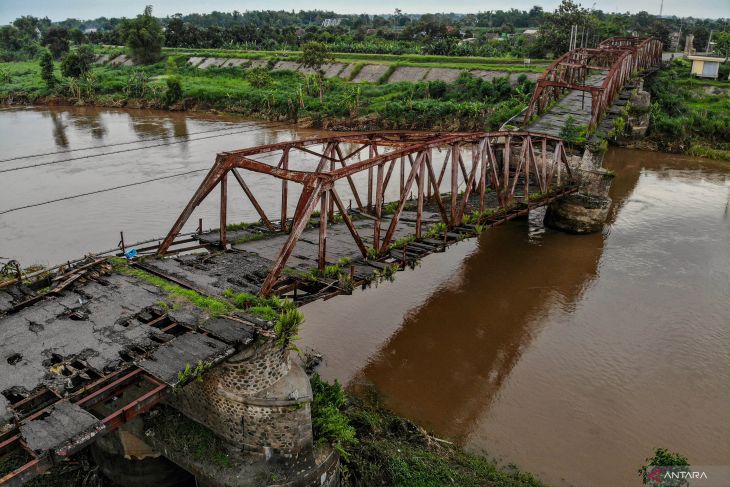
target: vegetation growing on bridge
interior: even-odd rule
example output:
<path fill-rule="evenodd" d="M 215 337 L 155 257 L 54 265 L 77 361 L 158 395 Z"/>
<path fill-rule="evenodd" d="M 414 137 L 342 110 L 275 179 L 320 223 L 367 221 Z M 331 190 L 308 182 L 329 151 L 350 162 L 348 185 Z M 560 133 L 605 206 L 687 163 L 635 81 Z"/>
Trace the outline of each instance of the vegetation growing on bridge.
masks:
<path fill-rule="evenodd" d="M 172 303 L 164 303 L 164 306 L 174 306 L 175 299 L 183 299 L 206 312 L 213 317 L 239 310 L 243 310 L 250 314 L 262 319 L 273 322 L 277 343 L 280 347 L 289 347 L 296 349 L 292 343 L 299 338 L 297 334 L 304 319 L 303 315 L 296 307 L 293 301 L 275 296 L 264 298 L 245 293 L 235 293 L 229 289 L 223 292 L 224 300 L 202 294 L 196 291 L 184 288 L 165 279 L 154 275 L 144 270 L 130 266 L 126 260 L 121 258 L 111 258 L 115 271 L 136 278 L 161 289 L 170 295 Z M 205 369 L 199 364 L 194 368 L 186 367 L 180 378 L 180 382 L 186 382 L 202 374 Z"/>

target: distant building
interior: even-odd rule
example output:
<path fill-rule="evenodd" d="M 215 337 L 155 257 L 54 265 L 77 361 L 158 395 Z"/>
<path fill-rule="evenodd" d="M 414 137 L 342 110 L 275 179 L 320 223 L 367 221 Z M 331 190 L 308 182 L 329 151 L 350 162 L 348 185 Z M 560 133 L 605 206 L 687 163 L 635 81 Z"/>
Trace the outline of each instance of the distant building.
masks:
<path fill-rule="evenodd" d="M 322 22 L 322 27 L 336 27 L 340 25 L 342 19 L 340 18 L 327 18 L 329 19 L 324 19 Z"/>
<path fill-rule="evenodd" d="M 526 29 L 525 31 L 524 29 L 523 35 L 532 37 L 533 36 L 537 36 L 538 34 L 538 29 Z"/>
<path fill-rule="evenodd" d="M 726 58 L 713 56 L 713 55 L 708 54 L 706 55 L 689 55 L 685 57 L 692 62 L 691 74 L 698 77 L 705 78 L 717 79 L 719 75 L 719 69 L 720 63 L 726 62 Z"/>
<path fill-rule="evenodd" d="M 96 33 L 98 30 L 97 28 L 93 27 L 89 28 L 85 28 L 83 32 L 86 34 L 92 33 Z"/>

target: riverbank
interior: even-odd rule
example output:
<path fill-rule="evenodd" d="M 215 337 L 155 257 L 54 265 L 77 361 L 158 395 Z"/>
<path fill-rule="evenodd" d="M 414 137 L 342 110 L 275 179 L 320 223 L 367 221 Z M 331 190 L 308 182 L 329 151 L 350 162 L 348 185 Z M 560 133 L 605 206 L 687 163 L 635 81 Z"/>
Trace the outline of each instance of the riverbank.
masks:
<path fill-rule="evenodd" d="M 524 74 L 517 76 L 513 85 L 506 76 L 486 80 L 463 72 L 452 84 L 439 80 L 410 82 L 369 82 L 357 83 L 337 78 L 320 79 L 315 75 L 287 70 L 273 70 L 268 67 L 235 67 L 199 69 L 188 64 L 188 55 L 169 56 L 170 61 L 146 66 L 94 65 L 90 73 L 77 80 L 62 77 L 56 66 L 56 84 L 49 88 L 41 78 L 40 67 L 36 62 L 3 63 L 2 68 L 3 85 L 0 89 L 0 102 L 6 105 L 88 105 L 104 107 L 149 108 L 179 111 L 214 111 L 238 114 L 263 120 L 292 122 L 304 126 L 345 130 L 408 129 L 451 130 L 492 130 L 523 108 L 527 102 L 534 85 Z M 173 99 L 169 96 L 166 82 L 170 75 L 171 65 L 182 86 L 182 95 Z"/>
<path fill-rule="evenodd" d="M 730 68 L 722 66 L 719 80 L 706 80 L 698 79 L 690 75 L 690 62 L 683 59 L 675 59 L 668 68 L 660 70 L 648 77 L 644 86 L 651 96 L 651 123 L 648 136 L 642 147 L 672 153 L 684 153 L 692 156 L 723 160 L 730 160 L 730 83 L 727 79 Z"/>
<path fill-rule="evenodd" d="M 486 485 L 497 487 L 541 487 L 545 485 L 530 474 L 520 472 L 515 466 L 505 470 L 487 458 L 466 453 L 450 441 L 436 437 L 411 421 L 396 415 L 381 405 L 374 388 L 356 396 L 347 394 L 337 382 L 330 384 L 323 381 L 316 374 L 312 379 L 314 398 L 312 413 L 315 436 L 333 442 L 340 451 L 344 467 L 344 485 L 359 486 L 382 485 L 427 487 L 449 485 L 463 486 Z"/>

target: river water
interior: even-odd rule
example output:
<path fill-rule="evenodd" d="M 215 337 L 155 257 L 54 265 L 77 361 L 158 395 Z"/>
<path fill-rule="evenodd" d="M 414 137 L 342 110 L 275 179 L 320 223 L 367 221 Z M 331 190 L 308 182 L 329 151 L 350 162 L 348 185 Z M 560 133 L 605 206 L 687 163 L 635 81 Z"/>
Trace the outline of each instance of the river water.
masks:
<path fill-rule="evenodd" d="M 636 471 L 657 446 L 682 452 L 694 465 L 730 465 L 730 165 L 691 158 L 611 149 L 605 165 L 616 172 L 611 220 L 602 235 L 569 236 L 542 227 L 540 213 L 487 231 L 478 239 L 461 242 L 445 253 L 428 256 L 416 270 L 398 273 L 396 282 L 306 306 L 301 346 L 319 351 L 325 358 L 318 371 L 327 379 L 338 379 L 354 391 L 374 387 L 388 406 L 442 436 L 506 464 L 512 463 L 552 484 L 606 487 L 640 485 Z M 312 131 L 221 117 L 89 109 L 66 110 L 8 110 L 0 112 L 1 158 L 147 139 L 147 145 L 184 140 L 176 144 L 0 174 L 0 211 L 140 180 L 209 167 L 216 152 L 311 135 Z M 24 263 L 51 263 L 115 245 L 122 229 L 128 241 L 158 236 L 168 229 L 205 173 L 198 173 L 0 215 L 0 256 L 20 259 Z M 0 169 L 141 146 L 132 144 L 2 162 Z M 252 209 L 228 205 L 232 220 L 253 218 Z M 214 202 L 195 213 L 215 227 Z M 212 130 L 224 128 L 241 133 L 218 137 Z M 279 204 L 263 194 L 263 204 Z"/>

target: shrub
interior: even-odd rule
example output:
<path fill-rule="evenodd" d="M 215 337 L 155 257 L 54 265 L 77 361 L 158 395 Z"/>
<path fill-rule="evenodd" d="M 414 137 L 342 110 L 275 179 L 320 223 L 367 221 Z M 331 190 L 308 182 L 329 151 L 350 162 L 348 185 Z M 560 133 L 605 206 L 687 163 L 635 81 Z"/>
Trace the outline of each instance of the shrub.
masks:
<path fill-rule="evenodd" d="M 689 485 L 688 479 L 680 478 L 664 478 L 664 474 L 668 471 L 674 472 L 689 471 L 688 467 L 690 466 L 687 458 L 680 454 L 671 452 L 663 448 L 657 448 L 654 453 L 654 456 L 646 459 L 647 463 L 638 470 L 639 475 L 642 479 L 643 484 L 658 487 L 681 487 Z M 670 469 L 660 468 L 662 467 L 675 467 Z"/>
<path fill-rule="evenodd" d="M 167 89 L 165 95 L 165 102 L 168 106 L 172 105 L 182 99 L 183 95 L 182 84 L 180 78 L 177 76 L 167 77 L 166 81 Z"/>
<path fill-rule="evenodd" d="M 247 72 L 247 78 L 249 82 L 253 87 L 258 88 L 264 88 L 269 86 L 274 82 L 268 70 L 262 66 L 260 66 L 252 69 Z"/>
<path fill-rule="evenodd" d="M 152 7 L 148 5 L 144 10 L 143 14 L 138 15 L 136 19 L 124 21 L 121 27 L 121 32 L 133 60 L 138 63 L 145 64 L 153 63 L 159 60 L 161 53 L 161 49 L 164 42 L 164 35 L 161 25 L 152 15 Z"/>
<path fill-rule="evenodd" d="M 313 401 L 311 407 L 312 425 L 315 438 L 319 443 L 329 442 L 345 461 L 349 456 L 345 448 L 357 443 L 356 433 L 348 418 L 342 411 L 346 403 L 346 395 L 340 384 L 336 381 L 332 384 L 327 383 L 316 374 L 310 379 L 313 395 Z"/>
<path fill-rule="evenodd" d="M 44 81 L 47 87 L 50 89 L 54 87 L 57 81 L 54 74 L 54 67 L 52 54 L 48 50 L 44 50 L 41 55 L 40 62 L 39 62 L 41 70 L 41 77 Z"/>
<path fill-rule="evenodd" d="M 94 56 L 93 49 L 89 46 L 80 46 L 80 47 L 67 53 L 64 57 L 61 63 L 61 71 L 64 77 L 80 78 L 91 70 L 92 64 L 94 60 Z"/>

